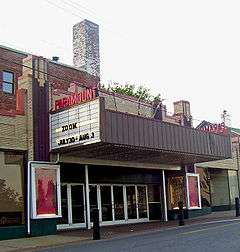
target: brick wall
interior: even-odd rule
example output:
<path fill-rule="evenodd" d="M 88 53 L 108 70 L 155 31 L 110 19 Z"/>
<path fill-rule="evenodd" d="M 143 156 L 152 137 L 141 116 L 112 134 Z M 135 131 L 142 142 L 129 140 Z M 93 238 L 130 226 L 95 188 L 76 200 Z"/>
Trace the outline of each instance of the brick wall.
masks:
<path fill-rule="evenodd" d="M 92 76 L 85 72 L 79 70 L 73 67 L 70 67 L 65 65 L 52 62 L 49 62 L 48 71 L 49 74 L 48 79 L 53 89 L 61 89 L 67 91 L 70 86 L 70 83 L 75 81 L 79 83 L 83 84 L 88 87 L 98 85 L 99 81 L 100 81 L 98 77 L 96 77 Z M 52 77 L 55 76 L 57 77 Z"/>
<path fill-rule="evenodd" d="M 16 110 L 16 92 L 18 85 L 17 86 L 17 81 L 18 77 L 22 75 L 22 67 L 23 66 L 12 63 L 15 62 L 21 64 L 22 64 L 22 59 L 26 57 L 27 55 L 17 51 L 11 50 L 7 48 L 3 47 L 0 47 L 0 114 L 4 114 L 7 111 L 12 111 Z M 4 70 L 9 71 L 14 73 L 14 80 L 15 84 L 14 95 L 8 94 L 2 92 L 2 71 Z M 6 59 L 9 61 L 6 61 L 2 59 Z"/>
<path fill-rule="evenodd" d="M 21 150 L 27 150 L 27 136 L 26 121 L 26 117 L 24 116 L 16 116 L 12 117 L 8 116 L 0 116 L 0 148 L 4 149 Z"/>

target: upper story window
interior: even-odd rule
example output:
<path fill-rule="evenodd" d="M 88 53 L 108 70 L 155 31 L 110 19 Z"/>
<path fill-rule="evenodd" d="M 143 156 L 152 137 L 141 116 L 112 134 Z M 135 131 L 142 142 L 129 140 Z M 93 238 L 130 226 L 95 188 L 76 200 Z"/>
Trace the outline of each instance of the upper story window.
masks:
<path fill-rule="evenodd" d="M 6 93 L 13 94 L 14 92 L 14 73 L 6 71 L 3 71 L 3 78 L 2 91 Z"/>

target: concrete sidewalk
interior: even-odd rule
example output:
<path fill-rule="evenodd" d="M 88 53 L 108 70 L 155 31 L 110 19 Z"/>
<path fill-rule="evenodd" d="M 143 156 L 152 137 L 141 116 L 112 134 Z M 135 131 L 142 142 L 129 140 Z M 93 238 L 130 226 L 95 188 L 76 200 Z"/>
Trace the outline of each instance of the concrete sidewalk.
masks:
<path fill-rule="evenodd" d="M 60 232 L 56 235 L 37 237 L 17 239 L 10 240 L 0 241 L 0 252 L 5 252 L 12 251 L 10 252 L 25 251 L 35 251 L 33 250 L 49 247 L 54 247 L 61 246 L 65 244 L 71 244 L 84 242 L 92 240 L 92 230 L 80 229 L 82 230 L 76 230 Z M 158 222 L 143 223 L 126 225 L 110 226 L 106 226 L 101 228 L 101 239 L 107 239 L 126 236 L 139 234 L 148 232 L 152 232 L 160 230 L 164 231 L 166 229 L 178 227 L 178 221 L 161 222 L 157 221 Z M 235 215 L 235 211 L 227 211 L 225 212 L 216 212 L 211 214 L 198 217 L 191 219 L 185 220 L 185 225 L 195 225 L 203 223 L 228 220 L 236 218 Z"/>
<path fill-rule="evenodd" d="M 53 235 L 37 237 L 25 238 L 8 240 L 0 241 L 0 252 L 17 251 L 34 251 L 34 250 L 42 248 L 60 246 L 66 244 L 70 244 L 78 242 L 78 243 L 85 240 L 89 240 L 89 238 L 79 237 L 68 235 L 70 236 L 64 236 L 57 234 L 58 235 Z"/>

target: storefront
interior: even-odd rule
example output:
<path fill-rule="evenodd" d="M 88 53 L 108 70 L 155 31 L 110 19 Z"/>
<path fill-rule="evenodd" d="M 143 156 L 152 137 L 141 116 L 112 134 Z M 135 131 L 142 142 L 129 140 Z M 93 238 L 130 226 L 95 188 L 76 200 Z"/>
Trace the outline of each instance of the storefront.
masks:
<path fill-rule="evenodd" d="M 159 220 L 163 219 L 163 202 L 161 193 L 162 183 L 162 173 L 154 170 L 147 171 L 143 169 L 114 167 L 88 165 L 87 169 L 84 165 L 61 164 L 61 189 L 62 217 L 58 221 L 58 229 L 77 228 L 81 227 L 86 228 L 88 224 L 87 216 L 90 215 L 90 227 L 92 224 L 92 213 L 95 208 L 99 209 L 99 217 L 101 225 L 128 224 L 127 223 L 145 222 L 150 220 Z M 85 172 L 88 172 L 89 187 L 89 202 L 86 198 L 86 176 Z"/>

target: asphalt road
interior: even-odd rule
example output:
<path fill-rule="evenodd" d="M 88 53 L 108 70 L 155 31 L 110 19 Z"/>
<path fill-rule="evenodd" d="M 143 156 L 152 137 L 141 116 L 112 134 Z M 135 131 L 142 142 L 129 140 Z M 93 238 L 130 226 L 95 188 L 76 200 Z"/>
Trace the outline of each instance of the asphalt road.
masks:
<path fill-rule="evenodd" d="M 174 228 L 167 230 L 158 231 L 131 236 L 118 238 L 107 240 L 93 241 L 82 243 L 78 245 L 71 245 L 63 247 L 41 250 L 45 252 L 77 252 L 81 251 L 94 252 L 114 252 L 118 251 L 149 252 L 155 251 L 174 252 L 185 252 L 192 251 L 196 252 L 211 251 L 223 252 L 240 251 L 240 221 L 226 221 L 226 222 L 206 224 L 199 224 L 197 225 Z"/>

